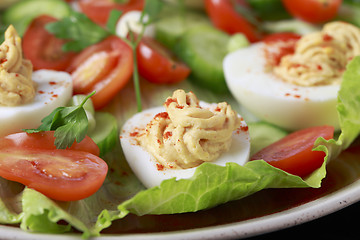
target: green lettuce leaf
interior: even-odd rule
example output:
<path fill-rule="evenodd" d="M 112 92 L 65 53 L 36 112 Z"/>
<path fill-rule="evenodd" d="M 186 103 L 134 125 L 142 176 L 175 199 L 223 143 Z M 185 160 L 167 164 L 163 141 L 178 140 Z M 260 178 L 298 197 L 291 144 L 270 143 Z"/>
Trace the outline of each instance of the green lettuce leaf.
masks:
<path fill-rule="evenodd" d="M 84 238 L 99 235 L 102 229 L 109 227 L 114 220 L 124 218 L 129 212 L 137 215 L 152 214 L 170 214 L 186 212 L 194 212 L 248 196 L 263 189 L 272 188 L 291 188 L 320 187 L 322 179 L 326 176 L 326 164 L 337 156 L 340 152 L 348 147 L 360 133 L 360 80 L 360 57 L 356 57 L 349 65 L 344 77 L 338 99 L 338 109 L 342 132 L 337 140 L 331 140 L 327 141 L 321 138 L 316 141 L 314 150 L 326 152 L 326 156 L 322 166 L 305 179 L 292 175 L 273 167 L 261 160 L 252 161 L 242 166 L 230 162 L 224 167 L 209 163 L 203 164 L 198 168 L 192 178 L 180 180 L 170 179 L 162 182 L 160 186 L 148 189 L 143 186 L 134 175 L 127 164 L 120 147 L 104 157 L 109 166 L 109 172 L 104 184 L 97 193 L 90 197 L 79 201 L 69 202 L 58 202 L 52 200 L 32 189 L 25 188 L 20 184 L 14 183 L 0 178 L 0 224 L 14 224 L 19 223 L 22 229 L 33 232 L 60 233 L 71 231 L 75 228 L 83 233 Z M 202 99 L 209 101 L 221 101 L 224 96 L 215 96 L 192 86 L 188 81 L 178 85 L 159 87 L 155 85 L 146 85 L 142 89 L 147 107 L 158 105 L 177 88 L 192 90 Z M 135 96 L 130 95 L 132 91 L 126 91 L 129 95 L 123 94 L 110 105 L 107 110 L 114 113 L 121 123 L 136 112 Z"/>
<path fill-rule="evenodd" d="M 22 212 L 21 202 L 23 186 L 22 185 L 15 182 L 8 181 L 4 179 L 0 178 L 0 223 L 13 224 L 19 223 L 21 220 L 22 216 L 21 212 Z"/>

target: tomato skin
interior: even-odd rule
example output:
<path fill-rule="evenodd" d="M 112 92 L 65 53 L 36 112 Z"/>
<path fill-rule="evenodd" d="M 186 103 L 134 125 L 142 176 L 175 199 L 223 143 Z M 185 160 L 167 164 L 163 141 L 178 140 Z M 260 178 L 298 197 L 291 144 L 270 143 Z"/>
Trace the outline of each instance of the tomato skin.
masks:
<path fill-rule="evenodd" d="M 205 0 L 205 9 L 211 20 L 214 26 L 230 34 L 238 33 L 240 32 L 246 35 L 246 36 L 250 42 L 255 42 L 261 40 L 261 35 L 257 31 L 255 27 L 250 24 L 247 20 L 235 11 L 230 0 Z"/>
<path fill-rule="evenodd" d="M 175 56 L 167 49 L 162 45 L 153 39 L 149 37 L 143 37 L 140 42 L 137 48 L 137 56 L 139 72 L 140 75 L 152 83 L 163 84 L 177 83 L 187 78 L 190 73 L 190 68 L 186 64 L 175 58 Z"/>
<path fill-rule="evenodd" d="M 116 9 L 122 11 L 124 15 L 127 11 L 137 10 L 141 11 L 144 7 L 144 0 L 130 0 L 125 3 L 115 3 L 115 1 L 111 0 L 79 0 L 78 2 L 79 6 L 84 14 L 85 14 L 93 21 L 101 25 L 105 25 L 107 21 L 110 14 L 111 10 Z"/>
<path fill-rule="evenodd" d="M 76 55 L 76 53 L 70 52 L 62 52 L 62 46 L 65 40 L 59 39 L 45 30 L 45 25 L 52 22 L 57 21 L 55 18 L 45 15 L 41 15 L 33 20 L 29 26 L 24 34 L 22 44 L 24 56 L 32 62 L 34 70 L 43 69 L 49 69 L 53 70 L 62 71 L 66 69 L 71 61 Z"/>
<path fill-rule="evenodd" d="M 121 39 L 115 36 L 110 36 L 104 40 L 83 50 L 72 62 L 67 70 L 71 73 L 75 73 L 77 69 L 81 68 L 83 63 L 84 65 L 87 59 L 99 52 L 106 52 L 110 55 L 116 55 L 117 57 L 114 67 L 108 69 L 107 73 L 102 72 L 102 77 L 96 79 L 96 81 L 86 85 L 87 86 L 83 88 L 76 82 L 84 80 L 75 79 L 73 74 L 74 92 L 76 94 L 88 94 L 96 90 L 96 94 L 92 96 L 92 99 L 95 109 L 100 109 L 108 104 L 119 91 L 127 84 L 131 77 L 133 72 L 133 56 L 132 49 Z M 91 64 L 97 64 L 95 62 Z"/>
<path fill-rule="evenodd" d="M 90 196 L 96 192 L 101 186 L 105 179 L 108 169 L 107 164 L 100 158 L 92 154 L 86 152 L 60 149 L 53 150 L 35 149 L 0 148 L 0 176 L 8 180 L 21 183 L 42 193 L 51 199 L 62 201 L 76 201 Z"/>
<path fill-rule="evenodd" d="M 282 0 L 283 4 L 290 14 L 305 21 L 312 23 L 322 23 L 330 20 L 335 17 L 342 2 L 342 0 L 286 0 Z"/>
<path fill-rule="evenodd" d="M 34 149 L 39 149 L 56 150 L 55 142 L 54 131 L 43 131 L 45 132 L 31 133 L 22 132 L 8 135 L 0 139 L 0 149 L 5 148 L 11 148 Z M 93 140 L 87 135 L 80 143 L 74 142 L 70 148 L 67 148 L 71 150 L 82 151 L 87 152 L 99 156 L 100 152 L 99 148 Z"/>
<path fill-rule="evenodd" d="M 251 160 L 255 160 L 262 159 L 271 165 L 292 174 L 304 177 L 320 167 L 324 161 L 325 153 L 321 151 L 312 151 L 315 141 L 318 137 L 322 137 L 327 140 L 333 138 L 334 131 L 334 127 L 330 126 L 319 126 L 304 129 L 294 132 L 254 154 L 251 158 Z"/>

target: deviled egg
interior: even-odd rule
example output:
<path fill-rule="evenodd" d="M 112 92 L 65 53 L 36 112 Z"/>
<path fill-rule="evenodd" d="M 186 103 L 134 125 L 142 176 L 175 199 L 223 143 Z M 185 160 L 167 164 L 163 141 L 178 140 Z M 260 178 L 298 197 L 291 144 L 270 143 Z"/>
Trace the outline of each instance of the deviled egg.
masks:
<path fill-rule="evenodd" d="M 155 107 L 136 114 L 126 122 L 122 128 L 120 139 L 122 148 L 129 165 L 140 181 L 148 188 L 160 185 L 163 180 L 172 178 L 181 179 L 191 178 L 198 166 L 205 162 L 210 162 L 218 165 L 225 166 L 227 162 L 235 162 L 242 165 L 248 161 L 250 152 L 250 139 L 247 125 L 243 119 L 236 113 L 231 108 L 227 103 L 211 104 L 199 101 L 193 93 L 186 94 L 183 90 L 176 90 L 174 95 L 166 100 L 165 107 Z"/>
<path fill-rule="evenodd" d="M 68 73 L 49 70 L 39 70 L 32 73 L 32 78 L 36 85 L 36 95 L 32 102 L 16 106 L 0 106 L 0 136 L 4 136 L 8 134 L 19 132 L 23 129 L 37 128 L 41 124 L 41 120 L 52 112 L 55 108 L 66 105 L 71 98 L 72 94 L 72 81 L 71 77 Z"/>
<path fill-rule="evenodd" d="M 5 33 L 5 40 L 0 46 L 0 137 L 12 133 L 19 132 L 23 129 L 30 128 L 36 128 L 41 124 L 41 120 L 52 112 L 56 108 L 64 105 L 68 102 L 72 95 L 72 81 L 71 76 L 67 73 L 48 70 L 41 70 L 33 72 L 31 61 L 23 58 L 22 51 L 21 39 L 13 26 L 9 26 Z"/>
<path fill-rule="evenodd" d="M 339 130 L 339 123 L 336 108 L 338 91 L 340 87 L 342 75 L 347 63 L 355 56 L 360 54 L 360 29 L 347 23 L 335 22 L 326 24 L 322 31 L 308 34 L 299 39 L 294 46 L 294 52 L 283 56 L 277 65 L 269 66 L 269 55 L 282 48 L 265 42 L 260 42 L 234 52 L 226 56 L 223 62 L 224 72 L 227 85 L 233 95 L 243 106 L 257 117 L 261 119 L 289 130 L 295 130 L 318 125 L 330 125 Z"/>

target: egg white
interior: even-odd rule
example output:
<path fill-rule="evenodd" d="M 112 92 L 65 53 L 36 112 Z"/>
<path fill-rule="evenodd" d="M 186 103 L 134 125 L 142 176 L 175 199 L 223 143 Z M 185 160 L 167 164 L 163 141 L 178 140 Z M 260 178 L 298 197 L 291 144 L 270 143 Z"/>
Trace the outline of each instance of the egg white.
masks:
<path fill-rule="evenodd" d="M 37 128 L 41 124 L 41 120 L 52 112 L 57 107 L 66 105 L 72 95 L 72 81 L 71 77 L 68 73 L 49 70 L 40 70 L 33 72 L 32 79 L 37 84 L 36 91 L 36 95 L 32 103 L 16 106 L 0 106 L 0 137 L 13 133 L 19 132 L 23 129 Z"/>
<path fill-rule="evenodd" d="M 241 49 L 227 55 L 223 61 L 223 65 L 226 82 L 229 89 L 235 98 L 247 109 L 257 117 L 268 122 L 272 123 L 289 130 L 295 130 L 318 125 L 333 125 L 335 129 L 339 129 L 339 123 L 336 109 L 337 99 L 337 93 L 340 87 L 339 85 L 332 85 L 304 87 L 285 82 L 270 72 L 266 72 L 265 68 L 266 60 L 264 53 L 265 43 L 257 43 L 245 48 Z"/>
<path fill-rule="evenodd" d="M 197 167 L 186 169 L 171 169 L 165 168 L 159 171 L 157 165 L 158 164 L 157 160 L 138 144 L 135 137 L 130 134 L 137 131 L 140 129 L 144 129 L 149 122 L 153 119 L 156 114 L 166 111 L 164 107 L 155 107 L 136 114 L 131 118 L 126 121 L 122 128 L 120 139 L 121 145 L 127 161 L 132 170 L 145 187 L 149 188 L 160 185 L 163 180 L 172 178 L 176 178 L 177 180 L 191 178 L 194 174 Z M 232 144 L 229 151 L 222 154 L 217 160 L 212 163 L 222 166 L 225 166 L 227 162 L 234 162 L 240 165 L 244 165 L 248 161 L 250 153 L 250 142 L 249 131 L 238 130 L 233 132 Z M 204 102 L 200 102 L 201 107 L 210 106 L 217 106 L 215 105 L 210 105 Z M 241 121 L 241 127 L 247 127 L 245 121 Z"/>

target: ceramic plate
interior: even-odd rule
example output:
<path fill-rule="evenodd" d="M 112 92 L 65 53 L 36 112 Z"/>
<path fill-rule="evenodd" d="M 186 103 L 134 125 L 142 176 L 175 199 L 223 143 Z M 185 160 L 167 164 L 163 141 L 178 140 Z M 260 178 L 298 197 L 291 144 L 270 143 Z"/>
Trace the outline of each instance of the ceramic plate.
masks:
<path fill-rule="evenodd" d="M 112 239 L 155 239 L 225 239 L 244 238 L 283 229 L 313 220 L 341 209 L 360 200 L 360 163 L 358 159 L 360 150 L 343 152 L 337 159 L 329 163 L 327 177 L 323 180 L 322 187 L 318 189 L 266 189 L 246 198 L 228 203 L 208 210 L 191 213 L 157 216 L 153 215 L 138 217 L 134 215 L 130 215 L 121 220 L 115 221 L 109 229 L 105 229 L 101 236 L 93 239 L 101 240 Z M 23 239 L 27 240 L 58 239 L 81 239 L 80 234 L 62 234 L 56 235 L 27 233 L 16 227 L 10 226 L 0 226 L 1 239 Z"/>

